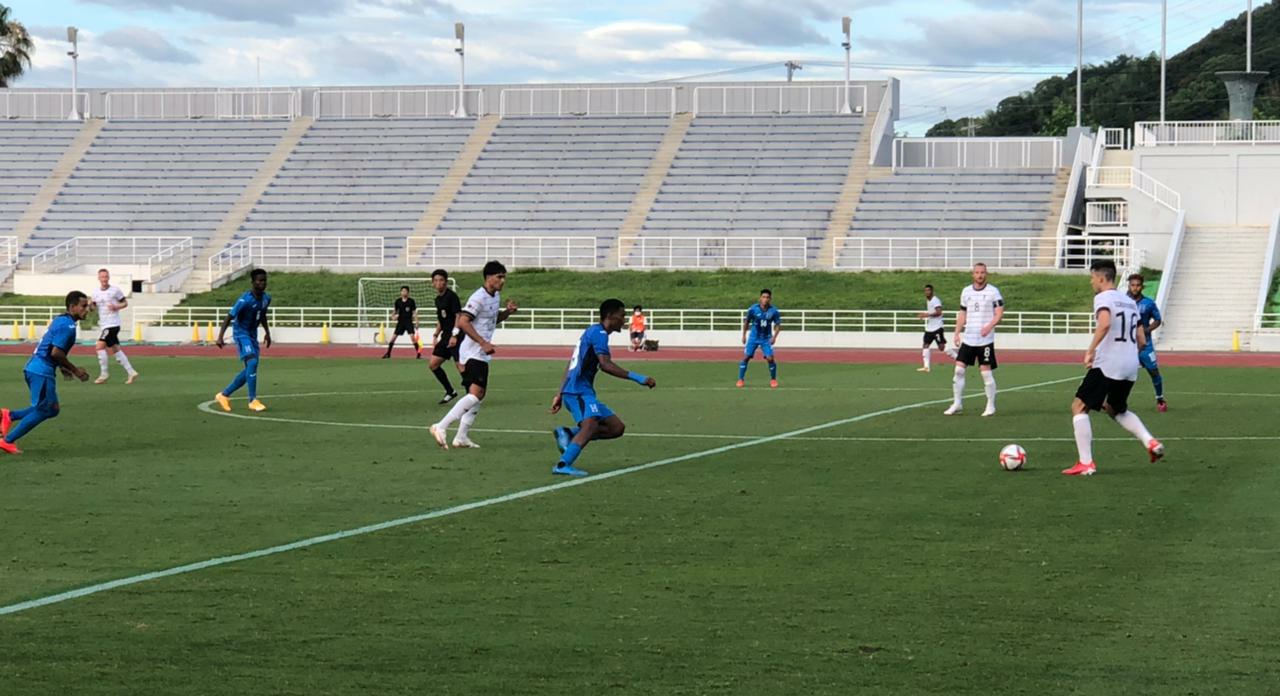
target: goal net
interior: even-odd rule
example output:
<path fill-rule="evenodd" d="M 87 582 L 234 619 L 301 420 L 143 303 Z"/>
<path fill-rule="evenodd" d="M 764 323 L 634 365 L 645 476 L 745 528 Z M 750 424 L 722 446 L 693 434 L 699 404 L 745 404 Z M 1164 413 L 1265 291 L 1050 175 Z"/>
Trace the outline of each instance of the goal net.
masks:
<path fill-rule="evenodd" d="M 417 303 L 421 330 L 427 334 L 422 340 L 427 341 L 434 326 L 434 302 L 436 295 L 430 278 L 396 278 L 374 277 L 358 279 L 358 340 L 361 345 L 385 345 L 394 329 L 391 319 L 395 301 L 399 296 L 400 288 L 407 285 L 410 289 L 410 295 Z M 456 290 L 455 278 L 448 278 L 449 288 Z"/>

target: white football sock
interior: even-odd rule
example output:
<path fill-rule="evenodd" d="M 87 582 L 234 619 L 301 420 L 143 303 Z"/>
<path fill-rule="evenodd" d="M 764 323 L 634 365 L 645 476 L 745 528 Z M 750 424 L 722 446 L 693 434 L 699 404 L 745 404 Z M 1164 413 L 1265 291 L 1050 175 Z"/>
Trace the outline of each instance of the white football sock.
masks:
<path fill-rule="evenodd" d="M 107 375 L 109 367 L 108 356 L 108 352 L 105 348 L 97 351 L 98 362 L 100 366 L 100 375 Z"/>
<path fill-rule="evenodd" d="M 931 367 L 931 349 L 927 347 L 922 350 L 922 356 L 923 366 L 927 368 Z"/>
<path fill-rule="evenodd" d="M 987 400 L 987 410 L 995 410 L 995 402 L 997 391 L 997 387 L 993 372 L 989 370 L 985 370 L 980 372 L 984 383 L 984 388 Z"/>
<path fill-rule="evenodd" d="M 1149 446 L 1150 443 L 1154 438 L 1137 415 L 1130 411 L 1126 411 L 1118 414 L 1114 417 L 1115 421 L 1132 434 L 1145 446 Z"/>
<path fill-rule="evenodd" d="M 966 377 L 965 373 L 966 369 L 964 366 L 957 365 L 955 369 L 953 381 L 953 387 L 954 405 L 958 406 L 962 405 L 963 393 L 965 387 Z"/>
<path fill-rule="evenodd" d="M 469 431 L 477 416 L 484 402 L 477 402 L 471 409 L 461 416 L 457 433 L 457 438 L 464 440 L 469 439 Z"/>
<path fill-rule="evenodd" d="M 128 374 L 133 374 L 134 370 L 125 354 L 122 350 L 116 353 L 115 356 L 116 361 L 125 369 Z"/>
<path fill-rule="evenodd" d="M 953 348 L 949 347 L 944 350 L 944 353 L 950 357 L 953 360 L 957 359 L 958 355 L 958 351 Z"/>
<path fill-rule="evenodd" d="M 458 420 L 468 411 L 480 401 L 476 396 L 469 393 L 459 399 L 448 413 L 437 425 L 446 430 L 451 425 Z"/>
<path fill-rule="evenodd" d="M 1092 441 L 1092 434 L 1090 418 L 1088 414 L 1078 414 L 1073 417 L 1073 425 L 1075 438 L 1078 452 L 1079 462 L 1084 463 L 1089 463 L 1093 461 L 1093 457 L 1091 449 Z"/>

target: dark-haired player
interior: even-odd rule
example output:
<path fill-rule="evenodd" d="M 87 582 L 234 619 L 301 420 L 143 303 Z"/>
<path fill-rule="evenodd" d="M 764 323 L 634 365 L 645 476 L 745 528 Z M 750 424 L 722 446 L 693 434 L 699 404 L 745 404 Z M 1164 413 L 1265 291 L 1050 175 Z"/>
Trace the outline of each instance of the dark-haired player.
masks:
<path fill-rule="evenodd" d="M 432 284 L 436 294 L 435 302 L 437 325 L 433 335 L 433 348 L 429 364 L 430 369 L 446 392 L 438 404 L 445 404 L 458 397 L 448 376 L 442 366 L 445 360 L 450 359 L 460 366 L 459 354 L 460 332 L 456 325 L 457 318 L 461 310 L 461 303 L 456 293 L 448 287 L 448 272 L 443 269 L 436 269 L 432 275 Z"/>
<path fill-rule="evenodd" d="M 65 298 L 65 312 L 53 319 L 24 368 L 24 378 L 30 390 L 31 404 L 28 408 L 15 411 L 0 408 L 0 451 L 16 455 L 22 453 L 15 443 L 41 423 L 60 414 L 60 406 L 56 391 L 56 372 L 87 382 L 89 376 L 87 371 L 72 364 L 67 357 L 75 343 L 77 322 L 84 319 L 88 312 L 89 299 L 82 291 L 72 291 Z M 11 424 L 16 421 L 18 425 L 11 430 Z"/>
<path fill-rule="evenodd" d="M 922 367 L 916 370 L 920 372 L 931 372 L 931 347 L 936 344 L 937 348 L 954 360 L 957 355 L 956 350 L 948 348 L 945 335 L 942 301 L 934 294 L 934 287 L 927 283 L 924 287 L 924 295 L 926 302 L 926 310 L 918 315 L 925 323 L 923 338 L 922 359 Z"/>
<path fill-rule="evenodd" d="M 238 356 L 244 367 L 224 390 L 215 395 L 215 400 L 224 411 L 231 412 L 230 395 L 247 384 L 250 402 L 247 407 L 253 411 L 265 411 L 266 407 L 257 397 L 257 382 L 260 351 L 258 340 L 258 328 L 262 329 L 266 348 L 271 348 L 272 342 L 267 317 L 271 296 L 265 292 L 267 285 L 267 272 L 262 269 L 255 269 L 250 272 L 251 289 L 245 292 L 231 308 L 220 329 L 216 342 L 218 349 L 224 348 L 225 331 L 234 324 L 233 336 L 238 350 Z"/>
<path fill-rule="evenodd" d="M 1141 274 L 1133 274 L 1128 277 L 1128 295 L 1137 305 L 1140 317 L 1139 328 L 1145 335 L 1146 343 L 1139 355 L 1139 363 L 1148 373 L 1151 378 L 1159 412 L 1166 412 L 1168 408 L 1164 396 L 1163 379 L 1159 369 L 1152 333 L 1162 325 L 1162 317 L 1154 300 L 1143 295 L 1145 280 Z"/>
<path fill-rule="evenodd" d="M 418 322 L 416 301 L 410 296 L 410 289 L 407 285 L 400 288 L 399 297 L 395 300 L 391 319 L 395 324 L 395 330 L 388 344 L 387 350 L 382 359 L 390 359 L 396 340 L 399 336 L 407 334 L 411 337 L 417 359 L 421 359 L 421 347 L 417 331 Z"/>
<path fill-rule="evenodd" d="M 620 331 L 626 322 L 625 304 L 619 299 L 607 299 L 599 308 L 600 321 L 584 331 L 570 360 L 560 390 L 552 401 L 551 413 L 558 413 L 562 406 L 567 407 L 577 426 L 573 428 L 559 427 L 553 433 L 562 456 L 553 469 L 552 474 L 580 477 L 588 474 L 574 465 L 583 448 L 592 440 L 619 438 L 625 431 L 625 425 L 617 415 L 597 399 L 594 387 L 594 379 L 598 371 L 635 382 L 652 389 L 657 385 L 654 378 L 626 370 L 612 361 L 608 341 L 609 334 Z"/>
<path fill-rule="evenodd" d="M 739 374 L 736 386 L 740 388 L 744 386 L 748 362 L 753 358 L 758 347 L 768 364 L 770 375 L 770 386 L 775 389 L 778 385 L 776 364 L 773 347 L 781 330 L 781 319 L 779 311 L 771 304 L 772 298 L 771 290 L 766 288 L 761 291 L 759 301 L 747 310 L 743 324 L 742 341 L 745 346 L 743 358 L 739 366 Z"/>

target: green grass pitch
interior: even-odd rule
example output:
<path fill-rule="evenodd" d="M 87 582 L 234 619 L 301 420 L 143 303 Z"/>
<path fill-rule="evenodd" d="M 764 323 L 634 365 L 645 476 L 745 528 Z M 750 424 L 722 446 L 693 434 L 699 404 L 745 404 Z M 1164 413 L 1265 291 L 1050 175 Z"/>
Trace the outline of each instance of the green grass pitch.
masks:
<path fill-rule="evenodd" d="M 685 460 L 327 543 L 144 582 L 0 617 L 0 694 L 610 694 L 1270 694 L 1279 683 L 1280 471 L 1274 451 L 1278 378 L 1264 370 L 1165 368 L 1172 410 L 1156 414 L 1145 375 L 1135 389 L 1135 408 L 1168 447 L 1167 461 L 1152 466 L 1126 432 L 1095 414 L 1099 475 L 1079 481 L 1057 473 L 1075 460 L 1068 407 L 1080 369 L 1009 364 L 997 371 L 1002 388 L 1057 382 L 1000 395 L 998 417 L 984 420 L 975 376 L 967 416 L 946 419 L 939 402 L 727 450 L 772 435 L 950 397 L 949 369 L 918 375 L 912 365 L 789 365 L 781 352 L 781 390 L 768 390 L 764 365 L 753 362 L 745 391 L 732 388 L 736 365 L 621 361 L 657 377 L 656 391 L 600 376 L 601 397 L 628 422 L 626 438 L 590 445 L 579 465 L 597 474 L 687 455 Z M 439 452 L 424 429 L 439 392 L 420 361 L 274 360 L 266 353 L 261 396 L 271 410 L 237 419 L 198 410 L 237 369 L 234 359 L 135 359 L 143 378 L 135 386 L 60 384 L 64 413 L 23 440 L 24 456 L 0 460 L 0 605 L 559 483 L 550 428 L 568 420 L 546 412 L 564 365 L 498 359 L 474 437 L 483 450 Z M 3 358 L 0 400 L 11 407 L 26 400 L 19 358 Z M 1028 470 L 1003 473 L 995 455 L 1009 441 L 1027 447 Z"/>

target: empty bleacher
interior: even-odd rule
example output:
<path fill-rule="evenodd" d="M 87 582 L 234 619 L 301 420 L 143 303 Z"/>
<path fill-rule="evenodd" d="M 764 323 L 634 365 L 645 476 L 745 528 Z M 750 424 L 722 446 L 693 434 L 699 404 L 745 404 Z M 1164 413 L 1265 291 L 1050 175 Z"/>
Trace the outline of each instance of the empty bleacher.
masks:
<path fill-rule="evenodd" d="M 98 135 L 23 249 L 24 256 L 37 253 L 75 236 L 191 237 L 199 250 L 251 180 L 286 128 L 286 122 L 185 121 L 181 122 L 109 122 Z"/>
<path fill-rule="evenodd" d="M 81 128 L 79 122 L 7 122 L 0 127 L 0 223 L 5 235 L 9 235 Z"/>
<path fill-rule="evenodd" d="M 866 181 L 851 227 L 851 233 L 868 236 L 1039 236 L 1050 210 L 1057 173 L 1050 171 L 995 170 L 930 170 L 918 172 L 900 171 L 889 177 Z"/>
<path fill-rule="evenodd" d="M 388 259 L 397 256 L 474 127 L 475 120 L 442 118 L 407 120 L 323 120 L 315 122 L 303 136 L 248 217 L 236 237 L 265 236 L 383 236 Z"/>

